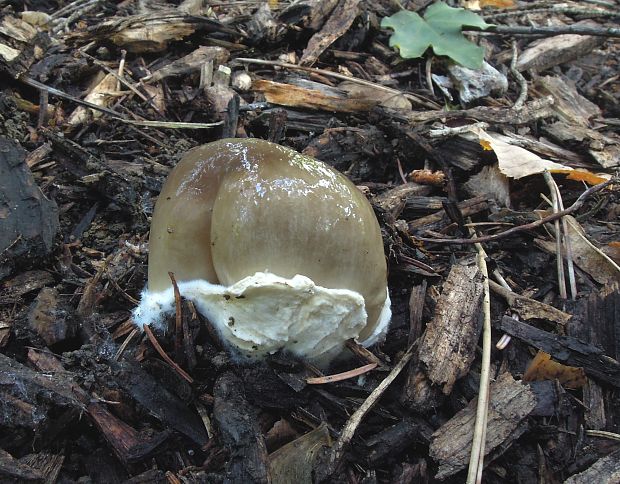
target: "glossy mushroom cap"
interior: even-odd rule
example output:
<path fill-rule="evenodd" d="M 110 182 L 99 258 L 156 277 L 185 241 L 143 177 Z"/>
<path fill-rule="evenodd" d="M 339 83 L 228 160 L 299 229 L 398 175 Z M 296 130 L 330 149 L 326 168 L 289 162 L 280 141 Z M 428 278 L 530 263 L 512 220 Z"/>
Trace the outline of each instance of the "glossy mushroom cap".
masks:
<path fill-rule="evenodd" d="M 198 147 L 188 152 L 170 174 L 157 202 L 151 226 L 148 283 L 149 291 L 163 291 L 172 285 L 167 272 L 173 272 L 178 282 L 200 279 L 228 286 L 258 272 L 268 272 L 284 278 L 291 278 L 297 274 L 308 277 L 317 285 L 331 289 L 346 289 L 357 292 L 364 297 L 368 317 L 367 324 L 358 337 L 362 341 L 372 334 L 387 299 L 386 265 L 379 225 L 367 199 L 347 178 L 326 164 L 276 144 L 256 139 L 225 139 Z"/>

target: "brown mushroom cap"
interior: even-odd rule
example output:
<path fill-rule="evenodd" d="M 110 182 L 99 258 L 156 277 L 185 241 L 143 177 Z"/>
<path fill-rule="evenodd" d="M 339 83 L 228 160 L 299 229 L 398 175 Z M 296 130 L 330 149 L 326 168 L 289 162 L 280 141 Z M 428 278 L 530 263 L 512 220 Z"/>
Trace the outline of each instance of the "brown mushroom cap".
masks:
<path fill-rule="evenodd" d="M 368 322 L 359 339 L 364 340 L 372 333 L 387 297 L 386 266 L 380 229 L 372 209 L 365 197 L 347 178 L 326 164 L 276 144 L 256 139 L 226 139 L 198 147 L 188 152 L 170 174 L 157 202 L 151 227 L 148 283 L 150 291 L 160 291 L 170 287 L 169 271 L 174 273 L 178 281 L 201 279 L 224 285 L 231 285 L 258 272 L 269 272 L 288 279 L 298 274 L 310 277 L 317 285 L 333 289 L 348 289 L 360 293 L 365 299 Z"/>

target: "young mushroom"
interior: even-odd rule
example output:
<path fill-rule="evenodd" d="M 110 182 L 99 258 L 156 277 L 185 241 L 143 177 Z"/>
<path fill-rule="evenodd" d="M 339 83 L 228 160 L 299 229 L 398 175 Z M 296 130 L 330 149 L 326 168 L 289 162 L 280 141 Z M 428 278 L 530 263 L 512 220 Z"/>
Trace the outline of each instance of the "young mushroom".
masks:
<path fill-rule="evenodd" d="M 164 315 L 173 311 L 174 299 L 169 272 L 174 273 L 181 294 L 191 300 L 238 355 L 256 357 L 282 349 L 324 366 L 340 353 L 346 340 L 356 338 L 367 347 L 384 337 L 391 316 L 382 239 L 378 223 L 367 198 L 344 176 L 324 163 L 276 144 L 256 139 L 224 139 L 190 150 L 171 172 L 157 201 L 151 227 L 149 245 L 148 287 L 133 318 L 137 325 L 160 323 Z"/>

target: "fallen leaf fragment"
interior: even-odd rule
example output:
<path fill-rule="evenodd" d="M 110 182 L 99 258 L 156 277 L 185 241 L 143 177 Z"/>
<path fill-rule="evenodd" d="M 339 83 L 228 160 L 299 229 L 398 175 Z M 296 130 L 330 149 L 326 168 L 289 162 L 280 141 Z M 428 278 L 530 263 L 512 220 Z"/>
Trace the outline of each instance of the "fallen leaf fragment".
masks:
<path fill-rule="evenodd" d="M 498 160 L 499 171 L 510 178 L 519 179 L 531 175 L 541 173 L 546 170 L 559 170 L 572 171 L 570 167 L 547 160 L 521 147 L 511 144 L 512 139 L 497 133 L 489 133 L 475 126 L 471 131 L 478 136 L 480 144 L 486 149 L 489 145 L 494 152 Z"/>
<path fill-rule="evenodd" d="M 577 169 L 573 170 L 551 170 L 551 173 L 565 174 L 567 175 L 566 179 L 577 181 L 582 181 L 590 185 L 597 185 L 605 182 L 611 178 L 611 175 L 605 174 L 597 174 L 581 169 Z"/>
<path fill-rule="evenodd" d="M 574 263 L 581 269 L 586 272 L 597 282 L 601 284 L 606 284 L 620 281 L 620 267 L 609 257 L 592 243 L 588 238 L 584 230 L 574 217 L 570 216 L 565 217 L 568 227 L 568 234 L 572 247 L 572 254 Z M 555 253 L 555 242 L 551 240 L 545 240 L 537 239 L 535 243 L 549 253 Z"/>
<path fill-rule="evenodd" d="M 558 380 L 565 388 L 576 389 L 583 387 L 586 382 L 586 376 L 583 368 L 575 367 L 564 365 L 553 360 L 549 354 L 539 350 L 537 354 L 530 364 L 523 377 L 523 381 L 531 381 Z"/>
<path fill-rule="evenodd" d="M 287 444 L 269 455 L 272 483 L 277 484 L 300 483 L 313 482 L 312 478 L 316 471 L 316 465 L 322 449 L 330 444 L 330 440 L 329 431 L 326 424 L 322 423 L 319 427 Z"/>

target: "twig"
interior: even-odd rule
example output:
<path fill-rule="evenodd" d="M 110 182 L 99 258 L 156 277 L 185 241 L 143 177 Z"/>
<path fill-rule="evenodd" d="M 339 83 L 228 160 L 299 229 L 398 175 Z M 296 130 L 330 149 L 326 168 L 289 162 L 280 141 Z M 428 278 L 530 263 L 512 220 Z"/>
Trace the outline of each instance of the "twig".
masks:
<path fill-rule="evenodd" d="M 556 261 L 558 285 L 561 299 L 567 300 L 566 283 L 564 269 L 564 262 L 562 246 L 563 232 L 560 227 L 560 220 L 557 218 L 554 222 L 556 245 Z M 552 210 L 555 213 L 560 212 L 557 192 L 555 182 L 548 170 L 544 170 L 543 176 L 550 190 Z"/>
<path fill-rule="evenodd" d="M 475 123 L 468 124 L 461 126 L 454 126 L 456 127 L 445 126 L 441 128 L 434 129 L 430 129 L 428 133 L 431 138 L 437 138 L 450 137 L 469 132 L 474 128 L 485 129 L 489 128 L 489 124 L 485 122 L 477 122 Z"/>
<path fill-rule="evenodd" d="M 620 37 L 620 28 L 606 27 L 593 27 L 577 25 L 546 27 L 507 26 L 503 25 L 492 25 L 485 30 L 472 26 L 463 26 L 462 31 L 475 31 L 488 34 L 513 35 L 534 35 L 553 36 L 569 34 L 594 36 L 613 37 Z"/>
<path fill-rule="evenodd" d="M 173 288 L 175 303 L 175 352 L 177 360 L 181 360 L 183 355 L 183 347 L 182 342 L 183 338 L 182 321 L 182 312 L 181 297 L 179 289 L 173 272 L 168 272 Z"/>
<path fill-rule="evenodd" d="M 485 252 L 483 248 L 479 243 L 474 243 L 478 253 L 477 260 L 478 265 L 484 277 L 483 284 L 484 289 L 483 310 L 483 340 L 481 370 L 479 390 L 474 431 L 472 439 L 472 446 L 469 464 L 467 480 L 467 484 L 472 484 L 476 482 L 481 482 L 481 477 L 484 460 L 489 397 L 490 366 L 491 350 L 491 325 L 490 294 L 488 272 L 487 265 L 485 259 Z M 475 232 L 470 227 L 470 232 Z M 476 242 L 476 237 L 472 239 Z"/>
<path fill-rule="evenodd" d="M 396 160 L 399 173 L 400 177 L 404 184 L 407 184 L 407 180 L 403 170 L 402 165 L 399 158 L 397 157 L 396 156 Z"/>
<path fill-rule="evenodd" d="M 417 346 L 416 344 L 412 344 L 400 360 L 394 367 L 388 375 L 373 391 L 349 419 L 343 429 L 337 441 L 331 450 L 328 464 L 327 475 L 332 475 L 336 470 L 339 465 L 344 454 L 344 451 L 350 442 L 357 428 L 364 417 L 377 402 L 387 388 L 396 378 L 411 359 Z"/>
<path fill-rule="evenodd" d="M 426 79 L 428 86 L 429 90 L 433 96 L 434 97 L 436 96 L 433 85 L 432 80 L 432 61 L 434 56 L 428 56 L 428 57 L 425 64 L 425 69 Z"/>
<path fill-rule="evenodd" d="M 514 227 L 503 232 L 496 234 L 486 236 L 482 236 L 475 239 L 453 238 L 455 239 L 441 239 L 423 238 L 415 237 L 415 239 L 420 241 L 444 244 L 455 244 L 462 245 L 491 242 L 511 236 L 518 232 L 530 230 L 534 229 L 540 226 L 575 212 L 580 208 L 588 197 L 606 188 L 616 181 L 615 177 L 605 182 L 591 187 L 584 191 L 576 201 L 568 208 L 530 223 Z"/>
<path fill-rule="evenodd" d="M 608 439 L 620 441 L 620 434 L 605 431 L 597 430 L 586 430 L 586 435 L 593 437 L 595 437 L 608 438 Z"/>
<path fill-rule="evenodd" d="M 566 15 L 573 15 L 585 18 L 609 17 L 610 18 L 620 17 L 620 12 L 616 12 L 609 10 L 602 10 L 573 7 L 568 7 L 560 5 L 554 5 L 546 8 L 529 8 L 525 7 L 512 10 L 484 15 L 484 19 L 488 21 L 528 14 L 534 14 L 547 13 L 551 15 L 563 14 Z"/>
<path fill-rule="evenodd" d="M 372 363 L 347 371 L 336 374 L 317 377 L 311 377 L 306 379 L 307 384 L 323 384 L 341 381 L 359 376 L 372 370 L 378 366 L 377 363 Z"/>
<path fill-rule="evenodd" d="M 177 122 L 139 120 L 133 120 L 125 118 L 121 113 L 74 97 L 64 92 L 41 83 L 26 76 L 20 76 L 19 80 L 24 83 L 58 97 L 69 100 L 75 103 L 109 115 L 115 119 L 124 123 L 131 125 L 158 128 L 183 129 L 197 129 L 214 128 L 224 123 L 220 121 L 213 123 L 199 123 Z"/>
<path fill-rule="evenodd" d="M 78 49 L 77 52 L 90 60 L 96 65 L 100 67 L 105 71 L 113 76 L 117 79 L 118 83 L 122 84 L 129 89 L 140 98 L 140 99 L 148 104 L 159 114 L 164 118 L 164 113 L 157 107 L 152 98 L 149 98 L 142 93 L 122 75 L 122 67 L 125 61 L 124 57 L 121 58 L 121 62 L 119 64 L 119 73 L 110 68 L 102 62 L 89 54 Z M 120 91 L 120 87 L 116 89 Z"/>
<path fill-rule="evenodd" d="M 55 35 L 59 33 L 63 30 L 69 31 L 68 30 L 69 25 L 82 16 L 97 7 L 101 2 L 101 0 L 89 0 L 80 5 L 80 2 L 73 2 L 72 6 L 73 4 L 77 7 L 67 11 L 66 13 L 72 12 L 67 18 L 55 24 L 52 29 L 52 33 Z"/>
<path fill-rule="evenodd" d="M 424 99 L 419 96 L 409 93 L 364 80 L 326 70 L 296 65 L 296 64 L 268 60 L 247 58 L 237 58 L 233 61 L 249 64 L 266 65 L 294 70 L 299 70 L 323 75 L 341 80 L 348 81 L 371 87 L 397 95 L 401 95 L 411 100 L 424 107 L 431 109 L 438 109 L 442 107 L 437 104 Z"/>
<path fill-rule="evenodd" d="M 524 106 L 527 98 L 528 91 L 527 82 L 524 76 L 519 72 L 517 68 L 518 52 L 517 42 L 513 40 L 512 45 L 512 49 L 513 53 L 510 68 L 511 73 L 516 79 L 519 85 L 520 91 L 518 97 L 513 106 L 513 109 L 517 110 L 521 110 Z"/>
<path fill-rule="evenodd" d="M 364 360 L 368 362 L 368 364 L 374 363 L 382 368 L 387 367 L 379 358 L 366 348 L 360 344 L 352 338 L 345 342 L 345 346 L 355 355 Z"/>
<path fill-rule="evenodd" d="M 120 346 L 113 359 L 116 361 L 119 360 L 129 343 L 138 332 L 138 328 L 134 328 L 125 339 L 121 345 Z"/>
<path fill-rule="evenodd" d="M 168 356 L 161 346 L 147 323 L 143 327 L 149 339 L 156 350 L 165 361 L 175 369 L 180 376 L 190 383 L 190 384 L 194 382 L 193 378 L 188 374 L 175 362 Z"/>
<path fill-rule="evenodd" d="M 570 236 L 568 220 L 563 216 L 561 220 L 565 254 L 567 262 L 567 270 L 569 282 L 569 286 L 571 291 L 571 299 L 575 300 L 577 296 L 577 290 L 574 266 L 572 244 L 572 240 Z M 558 207 L 560 210 L 564 210 L 563 200 L 557 183 L 552 177 L 554 190 L 555 190 L 558 203 Z"/>

